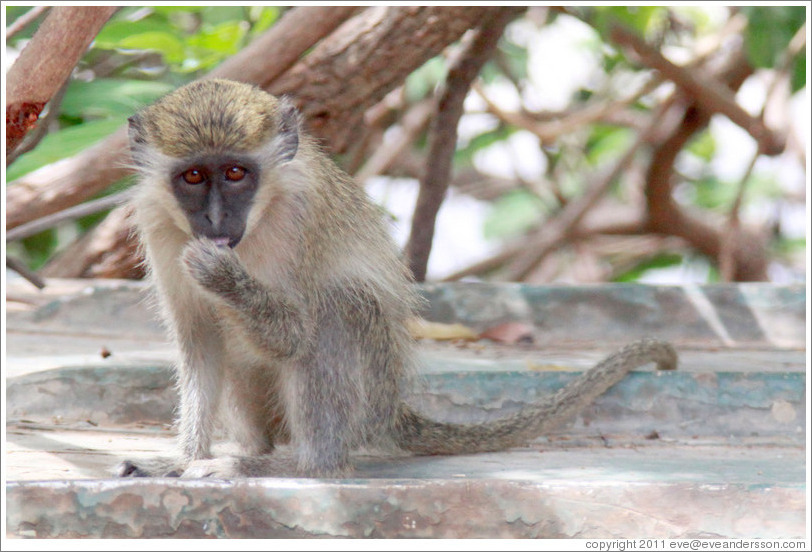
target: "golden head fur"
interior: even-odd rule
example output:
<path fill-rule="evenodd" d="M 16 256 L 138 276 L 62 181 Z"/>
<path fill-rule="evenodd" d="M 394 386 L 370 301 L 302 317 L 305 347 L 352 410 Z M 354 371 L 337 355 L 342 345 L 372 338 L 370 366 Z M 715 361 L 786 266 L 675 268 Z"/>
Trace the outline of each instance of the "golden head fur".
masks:
<path fill-rule="evenodd" d="M 218 79 L 198 81 L 179 89 L 172 94 L 159 100 L 139 113 L 139 119 L 144 137 L 166 155 L 178 158 L 187 157 L 205 152 L 236 151 L 246 152 L 255 150 L 276 132 L 280 117 L 280 100 L 251 85 Z M 239 128 L 242 132 L 233 132 Z"/>

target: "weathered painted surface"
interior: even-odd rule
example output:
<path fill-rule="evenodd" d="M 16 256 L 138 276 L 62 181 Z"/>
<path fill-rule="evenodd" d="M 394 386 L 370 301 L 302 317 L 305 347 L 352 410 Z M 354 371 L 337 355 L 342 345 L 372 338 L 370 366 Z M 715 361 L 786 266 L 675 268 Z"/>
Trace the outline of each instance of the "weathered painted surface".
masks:
<path fill-rule="evenodd" d="M 559 431 L 524 448 L 501 453 L 456 457 L 360 458 L 355 478 L 340 480 L 276 479 L 236 480 L 108 479 L 109 469 L 122 459 L 167 454 L 174 448 L 170 424 L 175 401 L 170 371 L 171 348 L 147 306 L 142 285 L 125 282 L 53 282 L 45 292 L 33 292 L 10 280 L 9 292 L 39 306 L 9 311 L 6 412 L 9 420 L 5 458 L 9 478 L 5 513 L 9 537 L 684 537 L 802 537 L 805 531 L 806 335 L 805 288 L 762 284 L 670 287 L 627 285 L 573 287 L 473 284 L 425 285 L 427 319 L 442 322 L 460 322 L 480 331 L 503 322 L 524 322 L 533 326 L 534 344 L 509 346 L 481 343 L 462 345 L 422 343 L 424 377 L 414 388 L 409 400 L 437 417 L 456 422 L 497 417 L 546 396 L 620 344 L 650 334 L 676 342 L 682 359 L 679 372 L 635 372 Z"/>
<path fill-rule="evenodd" d="M 646 435 L 656 430 L 661 437 L 678 438 L 719 435 L 742 437 L 770 435 L 794 437 L 800 445 L 804 442 L 806 421 L 805 374 L 801 372 L 780 373 L 720 372 L 635 372 L 611 389 L 574 420 L 557 432 L 575 436 L 609 434 Z M 107 368 L 68 368 L 49 370 L 12 378 L 7 381 L 7 416 L 10 421 L 23 419 L 48 423 L 57 415 L 61 423 L 89 421 L 97 425 L 145 423 L 150 424 L 172 423 L 177 399 L 169 367 L 111 366 Z M 524 405 L 542 400 L 566 384 L 578 374 L 564 371 L 543 372 L 487 371 L 443 371 L 435 365 L 430 373 L 426 374 L 407 397 L 410 402 L 435 418 L 455 422 L 483 421 L 515 412 Z"/>
<path fill-rule="evenodd" d="M 429 302 L 424 314 L 427 319 L 444 322 L 462 322 L 480 330 L 507 321 L 527 322 L 535 326 L 534 336 L 538 344 L 560 346 L 582 343 L 617 343 L 644 336 L 656 336 L 687 345 L 735 347 L 739 346 L 804 347 L 806 342 L 805 291 L 803 286 L 777 286 L 769 284 L 725 284 L 702 286 L 650 286 L 635 284 L 579 286 L 533 286 L 518 284 L 459 283 L 455 284 L 426 284 L 422 290 Z"/>
<path fill-rule="evenodd" d="M 592 448 L 551 451 L 526 450 L 461 457 L 408 458 L 386 461 L 361 461 L 355 480 L 262 479 L 226 481 L 161 479 L 16 482 L 8 485 L 8 530 L 13 537 L 211 537 L 294 538 L 298 537 L 565 538 L 639 538 L 744 537 L 775 538 L 804 536 L 804 497 L 803 451 L 781 448 L 751 452 L 721 448 L 650 447 L 639 449 Z"/>
<path fill-rule="evenodd" d="M 806 297 L 803 285 L 778 286 L 764 283 L 669 286 L 622 284 L 583 286 L 534 286 L 519 284 L 452 283 L 422 285 L 421 290 L 428 301 L 422 314 L 429 320 L 441 322 L 460 322 L 481 330 L 505 322 L 527 322 L 535 327 L 534 337 L 538 345 L 555 347 L 621 343 L 645 335 L 658 336 L 691 346 L 803 348 L 806 342 Z M 43 305 L 31 312 L 9 312 L 9 325 L 14 328 L 61 331 L 73 327 L 91 333 L 111 335 L 126 333 L 161 336 L 163 332 L 148 307 L 148 296 L 142 283 L 122 281 L 76 282 L 62 285 L 72 292 L 63 296 L 52 290 L 37 295 L 26 288 L 27 284 L 12 280 L 9 284 L 10 290 L 28 299 L 37 298 Z"/>

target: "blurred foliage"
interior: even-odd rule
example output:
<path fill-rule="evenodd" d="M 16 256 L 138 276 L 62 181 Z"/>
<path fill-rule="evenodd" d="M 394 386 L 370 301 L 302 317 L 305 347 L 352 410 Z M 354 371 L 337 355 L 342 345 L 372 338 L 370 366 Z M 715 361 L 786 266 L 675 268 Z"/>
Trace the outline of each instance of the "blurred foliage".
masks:
<path fill-rule="evenodd" d="M 542 202 L 537 196 L 526 190 L 514 190 L 503 195 L 494 202 L 491 212 L 484 224 L 483 233 L 487 239 L 503 239 L 518 236 L 533 227 L 547 210 Z"/>
<path fill-rule="evenodd" d="M 657 34 L 661 33 L 668 20 L 669 8 L 665 6 L 603 6 L 595 7 L 590 15 L 590 21 L 604 40 L 608 40 L 612 25 L 621 25 L 634 30 L 647 39 L 655 38 Z"/>
<path fill-rule="evenodd" d="M 620 157 L 628 148 L 634 140 L 635 132 L 631 129 L 602 124 L 593 124 L 590 130 L 590 135 L 586 142 L 584 151 L 588 164 L 594 167 L 604 166 Z"/>
<path fill-rule="evenodd" d="M 120 8 L 99 34 L 77 69 L 58 106 L 47 106 L 59 112 L 49 117 L 48 133 L 34 150 L 19 157 L 7 170 L 8 181 L 86 149 L 118 129 L 133 112 L 180 85 L 204 75 L 272 26 L 287 8 L 235 5 L 231 6 L 127 6 Z M 578 31 L 567 48 L 584 55 L 590 75 L 572 89 L 565 112 L 573 112 L 600 101 L 625 97 L 638 86 L 629 84 L 647 71 L 631 61 L 608 39 L 613 24 L 632 29 L 668 54 L 690 52 L 697 42 L 719 31 L 725 19 L 738 12 L 749 20 L 743 35 L 749 61 L 756 68 L 774 68 L 783 63 L 787 45 L 806 19 L 805 6 L 746 6 L 733 8 L 690 5 L 681 6 L 597 6 L 537 9 L 525 19 L 512 24 L 501 40 L 496 56 L 482 69 L 482 87 L 508 94 L 507 111 L 524 113 L 539 120 L 555 116 L 537 107 L 538 98 L 559 76 L 544 74 L 540 83 L 531 51 L 544 35 Z M 538 224 L 590 185 L 588 178 L 623 156 L 638 131 L 633 125 L 602 120 L 585 125 L 534 152 L 541 160 L 542 174 L 495 199 L 482 230 L 485 239 L 500 241 L 515 238 Z M 715 214 L 727 213 L 740 185 L 718 174 L 713 164 L 724 145 L 710 128 L 695 135 L 681 154 L 679 199 L 697 209 Z M 460 136 L 455 159 L 456 167 L 477 167 L 475 160 L 490 148 L 502 147 L 522 129 L 492 117 L 493 124 L 481 120 L 474 130 Z M 412 73 L 405 81 L 404 100 L 409 105 L 432 96 L 444 80 L 448 68 L 444 56 L 437 56 Z M 636 281 L 653 271 L 702 262 L 684 253 L 665 253 L 644 259 L 612 277 L 614 281 Z M 775 204 L 786 192 L 777 175 L 755 172 L 747 183 L 746 200 L 751 205 Z M 34 269 L 42 265 L 59 246 L 61 231 L 54 230 L 23 240 L 24 255 Z M 804 49 L 788 63 L 793 92 L 806 86 L 806 54 Z M 806 240 L 778 232 L 771 246 L 778 256 L 796 254 Z M 646 115 L 663 97 L 650 94 L 629 106 L 629 112 Z M 37 29 L 34 24 L 7 42 L 7 51 L 19 50 Z M 74 225 L 74 232 L 81 232 L 102 219 L 103 213 L 83 218 Z M 5 6 L 8 24 L 30 9 L 26 6 Z M 614 191 L 613 200 L 629 201 L 621 181 Z M 557 58 L 557 51 L 544 51 L 544 61 Z M 418 139 L 415 147 L 425 151 L 425 134 Z M 483 107 L 465 107 L 483 118 Z M 714 268 L 708 267 L 709 279 L 719 278 Z M 129 182 L 122 182 L 108 192 L 125 188 Z"/>
<path fill-rule="evenodd" d="M 674 253 L 665 253 L 656 255 L 640 262 L 633 268 L 613 277 L 611 281 L 622 283 L 637 281 L 649 271 L 677 267 L 683 264 L 684 260 L 682 255 Z"/>
<path fill-rule="evenodd" d="M 792 6 L 745 6 L 741 8 L 748 19 L 748 26 L 745 32 L 745 45 L 749 61 L 755 68 L 769 68 L 776 67 L 781 61 L 782 54 L 795 34 L 806 21 L 806 9 L 804 5 Z M 791 65 L 791 83 L 794 92 L 806 85 L 806 61 L 805 48 L 793 58 Z"/>

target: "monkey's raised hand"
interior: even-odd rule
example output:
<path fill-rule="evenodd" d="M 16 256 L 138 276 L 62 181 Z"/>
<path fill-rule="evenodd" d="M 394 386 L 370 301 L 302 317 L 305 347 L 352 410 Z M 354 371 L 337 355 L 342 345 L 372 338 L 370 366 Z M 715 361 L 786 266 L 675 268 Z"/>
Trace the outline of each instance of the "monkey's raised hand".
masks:
<path fill-rule="evenodd" d="M 244 281 L 250 278 L 243 267 L 237 255 L 230 247 L 217 245 L 215 241 L 207 238 L 197 238 L 190 241 L 183 250 L 181 260 L 190 276 L 204 288 L 226 299 L 226 296 L 235 292 L 234 286 L 239 282 Z"/>

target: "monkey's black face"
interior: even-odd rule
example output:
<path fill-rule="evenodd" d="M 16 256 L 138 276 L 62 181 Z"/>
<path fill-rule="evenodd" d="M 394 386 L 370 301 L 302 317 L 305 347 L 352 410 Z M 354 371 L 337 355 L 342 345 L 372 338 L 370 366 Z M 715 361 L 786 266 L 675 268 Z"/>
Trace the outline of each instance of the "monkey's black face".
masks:
<path fill-rule="evenodd" d="M 245 231 L 247 218 L 259 183 L 259 167 L 249 160 L 236 156 L 201 156 L 178 165 L 172 174 L 171 182 L 174 195 L 187 217 L 195 237 L 206 237 L 223 246 L 235 247 L 241 240 Z"/>

